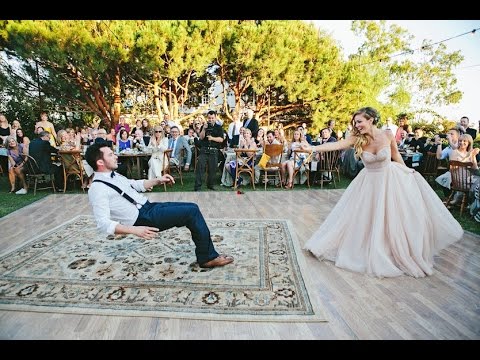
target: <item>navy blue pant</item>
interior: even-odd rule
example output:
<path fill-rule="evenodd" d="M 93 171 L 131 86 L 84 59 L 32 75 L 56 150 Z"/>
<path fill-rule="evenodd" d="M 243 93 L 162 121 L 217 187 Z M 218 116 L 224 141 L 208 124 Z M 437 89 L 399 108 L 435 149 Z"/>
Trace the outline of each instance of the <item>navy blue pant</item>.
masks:
<path fill-rule="evenodd" d="M 139 226 L 149 226 L 158 228 L 161 231 L 174 227 L 180 227 L 185 226 L 190 230 L 193 241 L 196 247 L 195 252 L 198 264 L 203 264 L 215 258 L 219 255 L 216 251 L 212 242 L 209 229 L 197 204 L 189 202 L 157 202 L 151 203 L 147 201 L 139 211 L 139 215 L 134 225 Z"/>

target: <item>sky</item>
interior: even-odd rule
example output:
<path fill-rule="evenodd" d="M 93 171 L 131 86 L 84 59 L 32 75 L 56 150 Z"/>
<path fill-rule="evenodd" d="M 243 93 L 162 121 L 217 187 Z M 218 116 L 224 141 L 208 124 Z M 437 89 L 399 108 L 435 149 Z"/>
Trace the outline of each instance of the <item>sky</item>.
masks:
<path fill-rule="evenodd" d="M 470 33 L 448 41 L 444 42 L 448 51 L 455 51 L 460 50 L 465 59 L 454 71 L 457 78 L 457 88 L 464 93 L 460 103 L 441 108 L 437 111 L 452 120 L 458 120 L 463 116 L 469 117 L 471 125 L 477 128 L 480 118 L 480 30 L 477 30 L 474 34 Z M 406 30 L 415 37 L 412 43 L 412 48 L 416 49 L 420 47 L 424 38 L 435 42 L 444 40 L 480 28 L 480 20 L 387 20 L 388 25 L 395 23 Z M 352 20 L 307 20 L 331 34 L 334 39 L 338 40 L 346 56 L 356 51 L 361 42 L 350 29 Z"/>

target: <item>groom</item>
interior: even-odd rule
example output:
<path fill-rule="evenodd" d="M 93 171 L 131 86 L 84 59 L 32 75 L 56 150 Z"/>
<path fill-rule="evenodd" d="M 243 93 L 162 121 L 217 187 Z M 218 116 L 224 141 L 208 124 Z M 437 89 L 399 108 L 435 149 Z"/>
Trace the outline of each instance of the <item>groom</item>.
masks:
<path fill-rule="evenodd" d="M 85 156 L 87 162 L 95 171 L 94 179 L 88 193 L 89 198 L 98 227 L 103 232 L 109 234 L 133 234 L 146 239 L 152 239 L 158 231 L 162 231 L 174 227 L 180 227 L 185 226 L 190 230 L 196 247 L 195 251 L 198 264 L 203 268 L 211 268 L 226 265 L 234 261 L 233 257 L 217 253 L 212 242 L 209 229 L 197 205 L 193 203 L 183 202 L 156 202 L 150 203 L 147 198 L 139 193 L 147 191 L 160 184 L 174 182 L 173 177 L 169 174 L 150 180 L 131 180 L 115 172 L 118 166 L 117 157 L 107 145 L 102 143 L 89 146 Z"/>

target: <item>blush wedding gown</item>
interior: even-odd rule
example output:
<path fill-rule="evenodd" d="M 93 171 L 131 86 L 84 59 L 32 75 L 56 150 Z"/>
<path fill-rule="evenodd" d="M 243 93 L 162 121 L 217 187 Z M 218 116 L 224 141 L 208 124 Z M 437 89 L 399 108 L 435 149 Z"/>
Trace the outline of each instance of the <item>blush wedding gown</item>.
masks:
<path fill-rule="evenodd" d="M 337 267 L 380 277 L 392 277 L 406 274 L 415 277 L 422 277 L 432 274 L 434 255 L 447 246 L 461 239 L 464 231 L 430 186 L 420 174 L 396 162 L 391 161 L 391 150 L 388 146 L 379 150 L 377 155 L 363 150 L 361 157 L 365 166 L 353 180 L 321 226 L 315 232 L 305 245 L 305 249 L 311 252 L 321 260 L 326 259 L 334 262 Z"/>

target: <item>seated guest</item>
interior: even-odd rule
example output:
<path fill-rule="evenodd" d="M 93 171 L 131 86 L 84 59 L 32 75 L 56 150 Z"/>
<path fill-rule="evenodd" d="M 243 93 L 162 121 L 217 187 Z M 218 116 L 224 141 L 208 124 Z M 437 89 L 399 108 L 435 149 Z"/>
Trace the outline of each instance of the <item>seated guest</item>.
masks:
<path fill-rule="evenodd" d="M 133 148 L 132 147 L 132 142 L 130 138 L 129 137 L 128 133 L 125 129 L 121 129 L 119 135 L 120 133 L 120 136 L 118 142 L 118 147 L 119 151 L 120 151 Z"/>
<path fill-rule="evenodd" d="M 146 145 L 144 141 L 143 132 L 141 129 L 139 129 L 135 131 L 135 135 L 133 140 L 132 141 L 132 148 L 140 151 L 144 151 L 142 150 L 145 149 Z"/>
<path fill-rule="evenodd" d="M 397 142 L 397 145 L 399 149 L 404 149 L 408 147 L 409 145 L 409 143 L 407 135 L 407 131 L 403 130 L 400 130 L 400 138 Z"/>
<path fill-rule="evenodd" d="M 43 131 L 38 134 L 38 137 L 31 141 L 29 145 L 29 155 L 33 157 L 36 161 L 40 171 L 46 174 L 50 174 L 54 175 L 54 181 L 57 191 L 63 191 L 63 171 L 61 166 L 55 165 L 52 161 L 51 153 L 57 153 L 58 151 L 55 147 L 51 146 L 49 140 L 50 142 L 51 133 Z"/>
<path fill-rule="evenodd" d="M 141 131 L 142 127 L 142 120 L 137 118 L 135 127 L 131 130 L 130 135 L 133 137 L 135 133 L 135 131 L 140 129 Z"/>
<path fill-rule="evenodd" d="M 257 149 L 257 145 L 255 141 L 252 136 L 252 132 L 249 128 L 245 128 L 244 132 L 244 136 L 241 140 L 239 144 L 239 149 L 252 149 L 256 150 Z M 235 185 L 236 172 L 237 162 L 236 160 L 232 160 L 225 164 L 225 169 L 229 172 L 233 179 Z M 242 183 L 242 179 L 240 176 L 237 180 L 237 185 L 241 185 Z M 247 165 L 252 166 L 252 163 Z"/>
<path fill-rule="evenodd" d="M 296 130 L 293 135 L 292 141 L 290 144 L 288 151 L 288 160 L 281 163 L 281 171 L 282 179 L 286 179 L 285 173 L 288 172 L 288 179 L 285 185 L 285 189 L 289 189 L 293 188 L 293 176 L 295 167 L 302 166 L 302 162 L 303 162 L 305 158 L 305 154 L 301 154 L 301 155 L 297 161 L 301 162 L 296 164 L 294 162 L 295 157 L 294 154 L 294 150 L 300 149 L 301 146 L 309 146 L 305 139 L 303 135 L 300 131 Z"/>
<path fill-rule="evenodd" d="M 255 141 L 257 145 L 257 147 L 263 149 L 266 142 L 266 134 L 264 129 L 260 127 L 257 133 L 257 138 L 256 136 Z"/>
<path fill-rule="evenodd" d="M 87 145 L 87 146 L 90 145 L 90 141 L 88 132 L 88 128 L 87 127 L 83 127 L 80 131 L 80 143 L 82 146 Z"/>
<path fill-rule="evenodd" d="M 23 130 L 22 128 L 18 128 L 16 131 L 16 138 L 18 143 L 24 145 L 26 151 L 28 150 L 28 146 L 30 142 L 30 139 L 26 136 L 24 135 Z"/>
<path fill-rule="evenodd" d="M 164 163 L 165 156 L 163 155 L 168 148 L 168 139 L 164 135 L 164 131 L 162 127 L 158 125 L 154 127 L 154 136 L 152 137 L 148 147 L 152 150 L 152 155 L 148 162 L 148 178 L 149 180 L 162 177 L 166 166 Z"/>
<path fill-rule="evenodd" d="M 111 141 L 114 146 L 116 143 L 116 139 L 117 141 L 116 137 L 115 130 L 113 127 L 110 131 L 110 133 L 108 133 L 106 137 L 107 141 Z"/>
<path fill-rule="evenodd" d="M 142 125 L 141 129 L 143 132 L 143 139 L 146 147 L 147 145 L 148 147 L 152 134 L 152 128 L 150 125 L 149 120 L 145 118 L 145 119 L 142 120 Z"/>
<path fill-rule="evenodd" d="M 192 154 L 191 147 L 183 136 L 180 136 L 180 131 L 177 126 L 173 126 L 170 131 L 172 136 L 169 140 L 169 149 L 173 149 L 172 150 L 170 161 L 172 163 L 175 165 L 182 165 L 184 159 L 181 159 L 181 150 L 183 149 L 186 154 L 186 158 L 184 167 L 185 171 L 189 171 L 190 161 L 191 163 Z"/>
<path fill-rule="evenodd" d="M 323 128 L 320 133 L 320 137 L 318 140 L 319 144 L 322 144 L 330 142 L 335 142 L 337 141 L 336 137 L 333 137 L 332 134 L 332 130 L 329 128 Z"/>
<path fill-rule="evenodd" d="M 105 141 L 110 148 L 114 147 L 113 146 L 113 141 L 107 139 L 107 131 L 103 128 L 99 128 L 97 132 L 97 138 L 95 141 L 95 143 L 98 143 L 98 141 L 97 141 L 99 138 Z"/>
<path fill-rule="evenodd" d="M 425 152 L 425 145 L 427 138 L 423 136 L 423 129 L 419 128 L 415 128 L 414 133 L 414 137 L 410 141 L 409 145 L 410 147 L 415 149 L 415 151 L 423 153 Z"/>
<path fill-rule="evenodd" d="M 7 150 L 8 162 L 8 168 L 9 166 L 8 174 L 11 186 L 11 193 L 22 194 L 27 194 L 27 185 L 25 180 L 24 169 L 25 157 L 24 159 L 25 150 L 24 145 L 20 144 L 16 141 L 14 136 L 8 136 L 6 139 L 4 144 Z M 18 178 L 22 184 L 22 189 L 15 192 L 16 179 Z"/>

